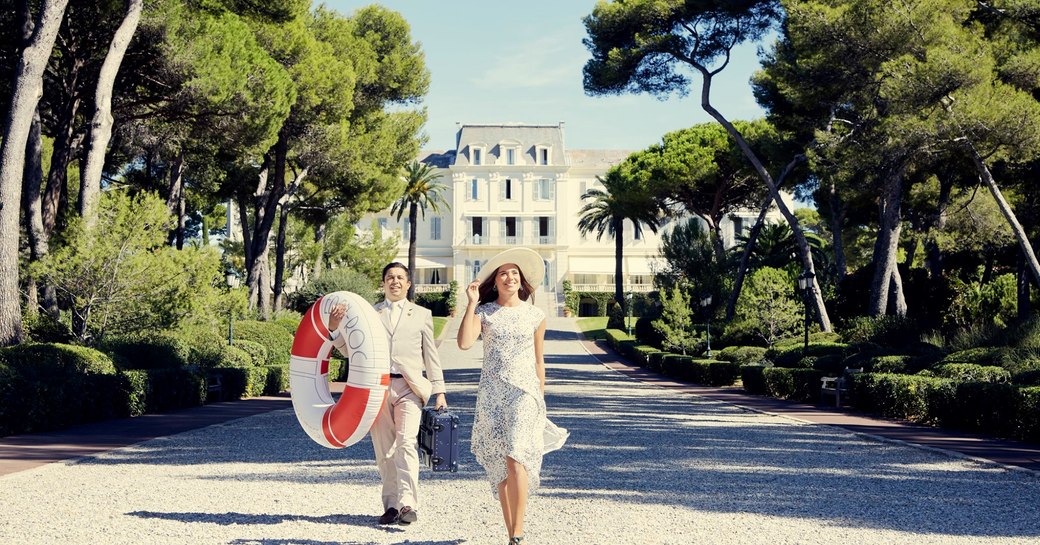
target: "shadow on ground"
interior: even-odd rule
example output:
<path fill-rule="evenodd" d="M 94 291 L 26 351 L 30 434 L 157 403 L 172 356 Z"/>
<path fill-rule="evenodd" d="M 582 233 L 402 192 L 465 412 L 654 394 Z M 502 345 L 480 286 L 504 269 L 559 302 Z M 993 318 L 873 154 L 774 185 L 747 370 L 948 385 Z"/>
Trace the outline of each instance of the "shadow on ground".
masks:
<path fill-rule="evenodd" d="M 643 384 L 603 369 L 592 356 L 549 356 L 547 402 L 552 420 L 572 433 L 566 448 L 545 456 L 541 494 L 550 498 L 609 498 L 616 502 L 685 507 L 703 512 L 754 513 L 768 516 L 817 519 L 828 525 L 959 536 L 1040 537 L 1040 517 L 1035 516 L 1035 498 L 1040 497 L 1040 479 L 916 449 L 867 439 L 837 428 L 803 424 L 753 413 L 724 404 Z M 80 462 L 112 464 L 276 463 L 293 465 L 294 470 L 225 477 L 238 480 L 314 482 L 343 479 L 377 483 L 369 440 L 335 452 L 310 442 L 288 409 L 222 425 L 222 434 L 184 434 L 171 441 L 158 440 Z M 451 406 L 461 418 L 460 471 L 456 474 L 423 473 L 423 479 L 484 479 L 483 472 L 468 450 L 478 368 L 446 371 Z M 136 516 L 206 522 L 209 517 L 227 520 L 228 514 L 136 512 Z M 294 515 L 231 515 L 232 524 L 274 524 L 286 518 L 304 519 Z M 370 517 L 339 515 L 314 522 L 370 525 Z M 574 333 L 549 331 L 546 338 L 578 342 Z"/>

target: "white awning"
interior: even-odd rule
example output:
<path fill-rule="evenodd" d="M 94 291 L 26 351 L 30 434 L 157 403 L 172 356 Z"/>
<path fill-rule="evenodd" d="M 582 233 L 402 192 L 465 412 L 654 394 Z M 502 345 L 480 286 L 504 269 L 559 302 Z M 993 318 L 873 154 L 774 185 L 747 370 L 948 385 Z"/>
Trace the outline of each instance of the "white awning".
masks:
<path fill-rule="evenodd" d="M 451 268 L 451 257 L 424 257 L 416 256 L 415 269 L 432 269 Z M 396 260 L 406 265 L 408 264 L 408 259 L 406 255 L 402 258 Z"/>

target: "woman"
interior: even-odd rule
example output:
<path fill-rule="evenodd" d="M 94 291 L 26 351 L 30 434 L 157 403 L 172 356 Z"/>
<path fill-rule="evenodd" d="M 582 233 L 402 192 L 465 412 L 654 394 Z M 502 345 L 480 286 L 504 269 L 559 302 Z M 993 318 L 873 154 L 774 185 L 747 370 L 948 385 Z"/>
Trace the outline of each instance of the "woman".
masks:
<path fill-rule="evenodd" d="M 544 400 L 545 372 L 543 349 L 546 322 L 544 312 L 532 305 L 534 288 L 528 279 L 541 279 L 544 273 L 544 262 L 535 251 L 524 248 L 513 248 L 499 254 L 490 260 L 467 289 L 468 303 L 457 338 L 459 348 L 468 350 L 482 333 L 484 341 L 484 359 L 478 389 L 471 450 L 485 470 L 501 505 L 510 545 L 522 544 L 524 517 L 528 495 L 539 488 L 542 454 L 562 446 L 568 433 L 547 420 Z"/>

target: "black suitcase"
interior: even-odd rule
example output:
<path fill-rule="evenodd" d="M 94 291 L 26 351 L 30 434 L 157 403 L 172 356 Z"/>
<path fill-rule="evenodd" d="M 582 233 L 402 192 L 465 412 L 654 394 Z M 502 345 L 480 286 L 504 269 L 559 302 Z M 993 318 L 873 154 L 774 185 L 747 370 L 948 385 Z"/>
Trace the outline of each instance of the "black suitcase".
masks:
<path fill-rule="evenodd" d="M 449 411 L 437 411 L 431 408 L 423 408 L 418 436 L 419 453 L 420 461 L 435 472 L 458 472 L 458 437 L 459 419 L 457 415 Z"/>

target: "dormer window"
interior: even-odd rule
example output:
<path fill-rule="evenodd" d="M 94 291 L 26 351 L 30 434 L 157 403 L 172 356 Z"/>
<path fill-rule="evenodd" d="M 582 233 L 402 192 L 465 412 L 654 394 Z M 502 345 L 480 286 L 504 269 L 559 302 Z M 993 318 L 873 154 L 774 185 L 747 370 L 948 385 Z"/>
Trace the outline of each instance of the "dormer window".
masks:
<path fill-rule="evenodd" d="M 508 148 L 506 151 L 506 165 L 516 165 L 516 150 L 512 148 Z"/>
<path fill-rule="evenodd" d="M 478 166 L 483 164 L 483 148 L 472 148 L 472 164 Z"/>
<path fill-rule="evenodd" d="M 521 145 L 518 141 L 512 140 L 508 140 L 499 143 L 497 147 L 497 159 L 496 164 L 501 165 L 513 166 L 523 164 L 523 159 L 521 156 Z"/>
<path fill-rule="evenodd" d="M 535 151 L 535 156 L 536 164 L 543 166 L 548 166 L 551 162 L 551 148 L 547 146 L 536 146 Z"/>

